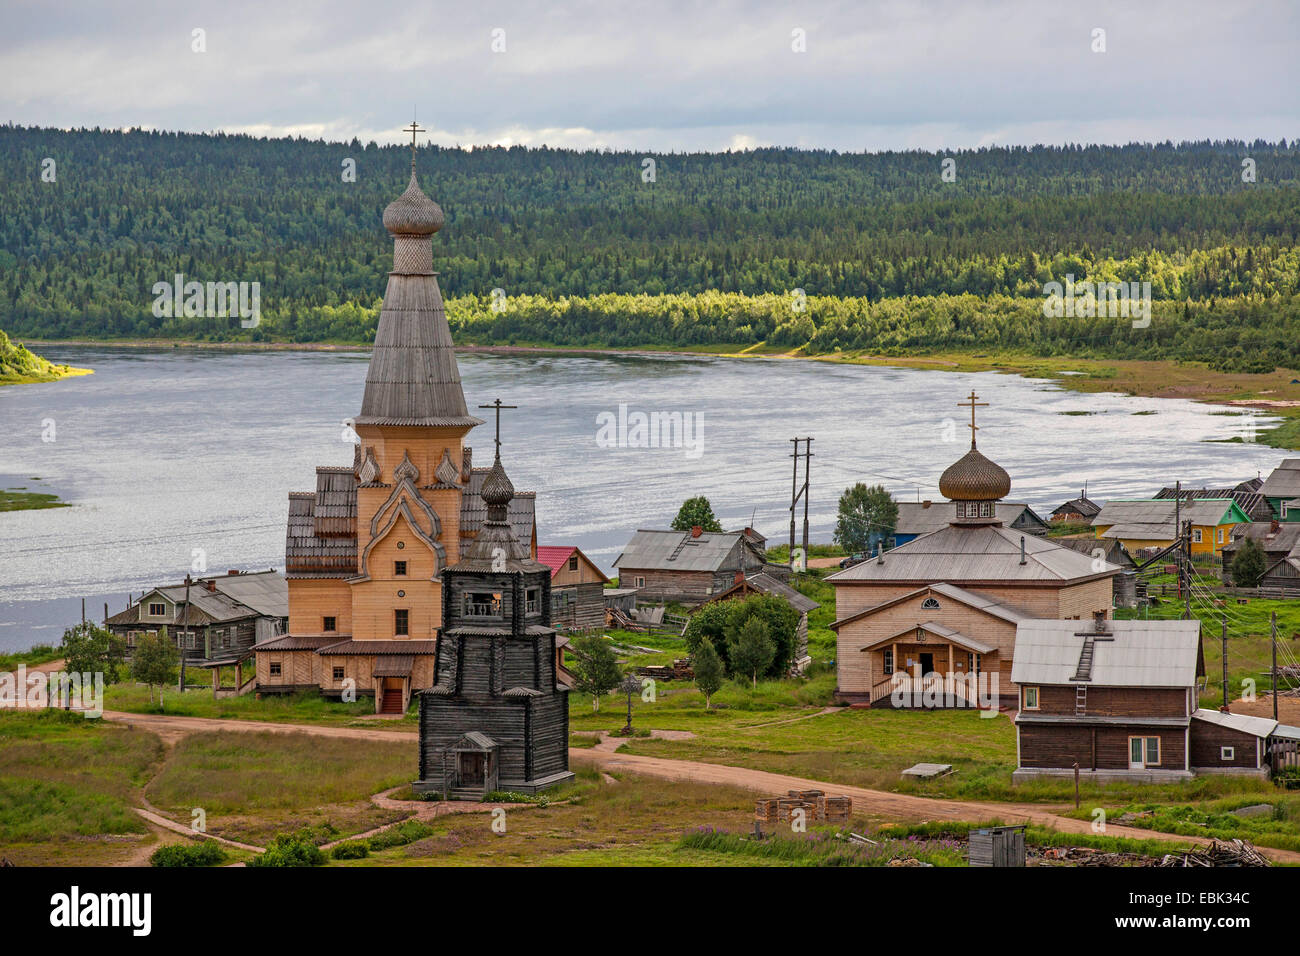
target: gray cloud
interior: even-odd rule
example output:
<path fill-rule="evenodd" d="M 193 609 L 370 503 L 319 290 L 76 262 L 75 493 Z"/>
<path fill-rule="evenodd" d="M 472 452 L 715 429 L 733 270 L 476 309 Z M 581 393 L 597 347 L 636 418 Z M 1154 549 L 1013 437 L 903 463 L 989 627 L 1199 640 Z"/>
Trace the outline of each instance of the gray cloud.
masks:
<path fill-rule="evenodd" d="M 1050 5 L 1038 2 L 741 3 L 487 2 L 476 5 L 373 2 L 204 2 L 188 4 L 125 0 L 109 9 L 57 2 L 7 4 L 0 17 L 0 118 L 22 124 L 213 130 L 396 142 L 415 107 L 434 142 L 463 145 L 496 143 L 675 150 L 775 144 L 846 149 L 953 148 L 1012 143 L 1295 137 L 1300 131 L 1299 11 L 1285 0 L 1225 4 L 1209 1 Z M 1092 29 L 1106 29 L 1106 53 L 1092 53 Z M 792 30 L 805 30 L 807 52 L 792 52 Z M 206 53 L 190 50 L 195 28 L 206 32 Z M 504 29 L 506 52 L 492 52 L 492 30 Z"/>

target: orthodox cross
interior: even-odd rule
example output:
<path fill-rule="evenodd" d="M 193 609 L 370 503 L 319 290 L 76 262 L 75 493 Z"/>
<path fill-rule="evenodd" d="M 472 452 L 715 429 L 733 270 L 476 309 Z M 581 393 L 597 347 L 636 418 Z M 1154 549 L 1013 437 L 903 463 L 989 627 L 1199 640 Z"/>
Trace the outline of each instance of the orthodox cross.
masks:
<path fill-rule="evenodd" d="M 495 409 L 495 448 L 496 458 L 499 459 L 501 443 L 500 436 L 500 411 L 504 409 L 517 409 L 519 406 L 504 405 L 499 397 L 491 404 L 479 405 L 480 409 Z"/>
<path fill-rule="evenodd" d="M 972 434 L 972 449 L 976 449 L 976 432 L 978 428 L 975 423 L 975 407 L 987 407 L 989 403 L 975 401 L 979 397 L 972 391 L 967 402 L 958 403 L 958 407 L 965 407 L 969 406 L 971 410 L 971 420 L 970 427 Z"/>
<path fill-rule="evenodd" d="M 410 132 L 412 137 L 411 144 L 411 161 L 412 173 L 415 173 L 416 155 L 416 133 L 427 131 L 422 128 L 418 127 L 414 119 L 408 127 L 403 128 L 403 132 Z"/>

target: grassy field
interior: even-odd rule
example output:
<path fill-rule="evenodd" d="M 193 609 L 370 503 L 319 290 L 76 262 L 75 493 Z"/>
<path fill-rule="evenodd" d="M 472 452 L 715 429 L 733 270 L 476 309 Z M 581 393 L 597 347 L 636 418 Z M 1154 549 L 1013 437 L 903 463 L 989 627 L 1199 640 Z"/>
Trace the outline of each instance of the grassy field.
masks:
<path fill-rule="evenodd" d="M 97 865 L 119 861 L 150 840 L 145 826 L 131 808 L 135 794 L 162 757 L 162 744 L 151 734 L 54 710 L 37 713 L 0 712 L 0 855 L 16 863 Z"/>
<path fill-rule="evenodd" d="M 27 650 L 18 652 L 0 653 L 0 671 L 15 671 L 20 664 L 31 667 L 60 659 L 63 655 L 61 648 L 51 645 L 37 645 Z"/>
<path fill-rule="evenodd" d="M 22 487 L 0 490 L 0 512 L 27 510 L 36 510 L 67 507 L 72 505 L 59 500 L 57 494 L 31 492 Z"/>
<path fill-rule="evenodd" d="M 188 687 L 182 696 L 173 686 L 167 689 L 161 710 L 155 698 L 151 704 L 148 687 L 141 684 L 125 682 L 106 686 L 104 709 L 116 711 L 225 719 L 238 719 L 290 723 L 303 723 L 366 727 L 377 730 L 411 731 L 415 725 L 417 711 L 413 708 L 402 720 L 358 720 L 374 713 L 374 700 L 366 696 L 348 704 L 313 692 L 303 692 L 285 695 L 269 694 L 259 699 L 256 694 L 215 699 L 209 687 Z M 207 673 L 195 671 L 196 680 L 211 679 Z"/>

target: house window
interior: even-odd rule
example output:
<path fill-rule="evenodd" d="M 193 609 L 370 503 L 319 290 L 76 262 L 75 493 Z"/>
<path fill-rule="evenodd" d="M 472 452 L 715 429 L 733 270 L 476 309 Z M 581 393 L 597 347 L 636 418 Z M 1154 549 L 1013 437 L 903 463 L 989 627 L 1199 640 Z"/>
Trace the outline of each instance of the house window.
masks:
<path fill-rule="evenodd" d="M 158 617 L 165 616 L 166 610 L 166 605 L 163 603 L 149 603 L 149 616 Z"/>
<path fill-rule="evenodd" d="M 645 585 L 645 577 L 634 577 L 633 581 L 636 588 L 643 588 Z"/>
<path fill-rule="evenodd" d="M 221 632 L 220 638 L 221 648 L 229 648 L 231 645 L 231 639 L 232 635 L 229 630 Z M 190 636 L 190 646 L 194 647 L 194 637 L 192 633 Z"/>
<path fill-rule="evenodd" d="M 525 606 L 527 614 L 531 615 L 540 613 L 541 593 L 541 588 L 528 588 L 525 593 L 526 602 Z"/>
<path fill-rule="evenodd" d="M 937 610 L 941 608 L 940 603 L 932 597 L 927 597 L 921 605 L 922 609 L 929 610 Z"/>
<path fill-rule="evenodd" d="M 1217 531 L 1217 542 L 1221 545 L 1224 541 L 1224 529 L 1220 528 Z"/>
<path fill-rule="evenodd" d="M 469 592 L 464 595 L 464 617 L 499 617 L 501 613 L 501 594 L 496 592 Z"/>
<path fill-rule="evenodd" d="M 395 636 L 408 636 L 409 613 L 409 609 L 395 609 Z"/>
<path fill-rule="evenodd" d="M 1023 709 L 1028 710 L 1039 710 L 1039 687 L 1023 687 Z"/>
<path fill-rule="evenodd" d="M 127 645 L 131 647 L 135 645 L 138 632 L 134 631 L 127 632 L 126 641 Z"/>
<path fill-rule="evenodd" d="M 1192 541 L 1195 543 L 1201 543 L 1203 539 L 1202 538 L 1202 530 L 1198 528 L 1192 530 Z"/>
<path fill-rule="evenodd" d="M 981 502 L 979 505 L 979 517 L 992 517 L 992 503 L 988 502 Z"/>
<path fill-rule="evenodd" d="M 270 676 L 275 677 L 281 676 L 281 662 L 269 662 L 269 672 Z"/>
<path fill-rule="evenodd" d="M 336 681 L 340 681 L 344 680 L 345 670 L 343 666 L 336 666 L 332 668 L 333 680 Z"/>
<path fill-rule="evenodd" d="M 966 504 L 963 502 L 957 502 L 957 518 L 963 518 L 967 516 L 966 511 Z"/>
<path fill-rule="evenodd" d="M 407 576 L 407 562 L 403 560 L 404 561 L 395 561 L 394 566 L 394 576 Z"/>
<path fill-rule="evenodd" d="M 578 558 L 576 554 L 570 556 L 568 560 L 568 570 L 575 573 L 578 569 Z"/>
<path fill-rule="evenodd" d="M 886 675 L 892 675 L 894 671 L 894 653 L 892 649 L 886 649 L 883 653 L 883 673 Z"/>
<path fill-rule="evenodd" d="M 1220 749 L 1220 757 L 1221 761 L 1233 761 L 1235 758 L 1235 748 L 1230 746 L 1222 746 Z"/>
<path fill-rule="evenodd" d="M 1160 737 L 1130 737 L 1129 741 L 1130 745 L 1130 769 L 1139 769 L 1144 766 L 1158 766 L 1160 762 Z"/>
<path fill-rule="evenodd" d="M 558 610 L 563 610 L 568 608 L 571 598 L 571 593 L 567 590 L 557 590 L 552 592 L 553 602 L 553 607 Z"/>
<path fill-rule="evenodd" d="M 323 618 L 323 631 L 328 632 L 332 632 L 336 631 L 336 617 L 332 616 L 327 616 Z"/>

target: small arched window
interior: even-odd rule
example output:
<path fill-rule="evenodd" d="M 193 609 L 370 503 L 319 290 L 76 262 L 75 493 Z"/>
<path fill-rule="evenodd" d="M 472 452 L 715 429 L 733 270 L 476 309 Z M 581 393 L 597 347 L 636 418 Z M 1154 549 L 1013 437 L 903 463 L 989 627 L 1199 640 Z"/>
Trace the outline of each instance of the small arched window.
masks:
<path fill-rule="evenodd" d="M 922 609 L 929 610 L 937 610 L 941 608 L 940 604 L 934 597 L 927 597 L 923 602 Z"/>

